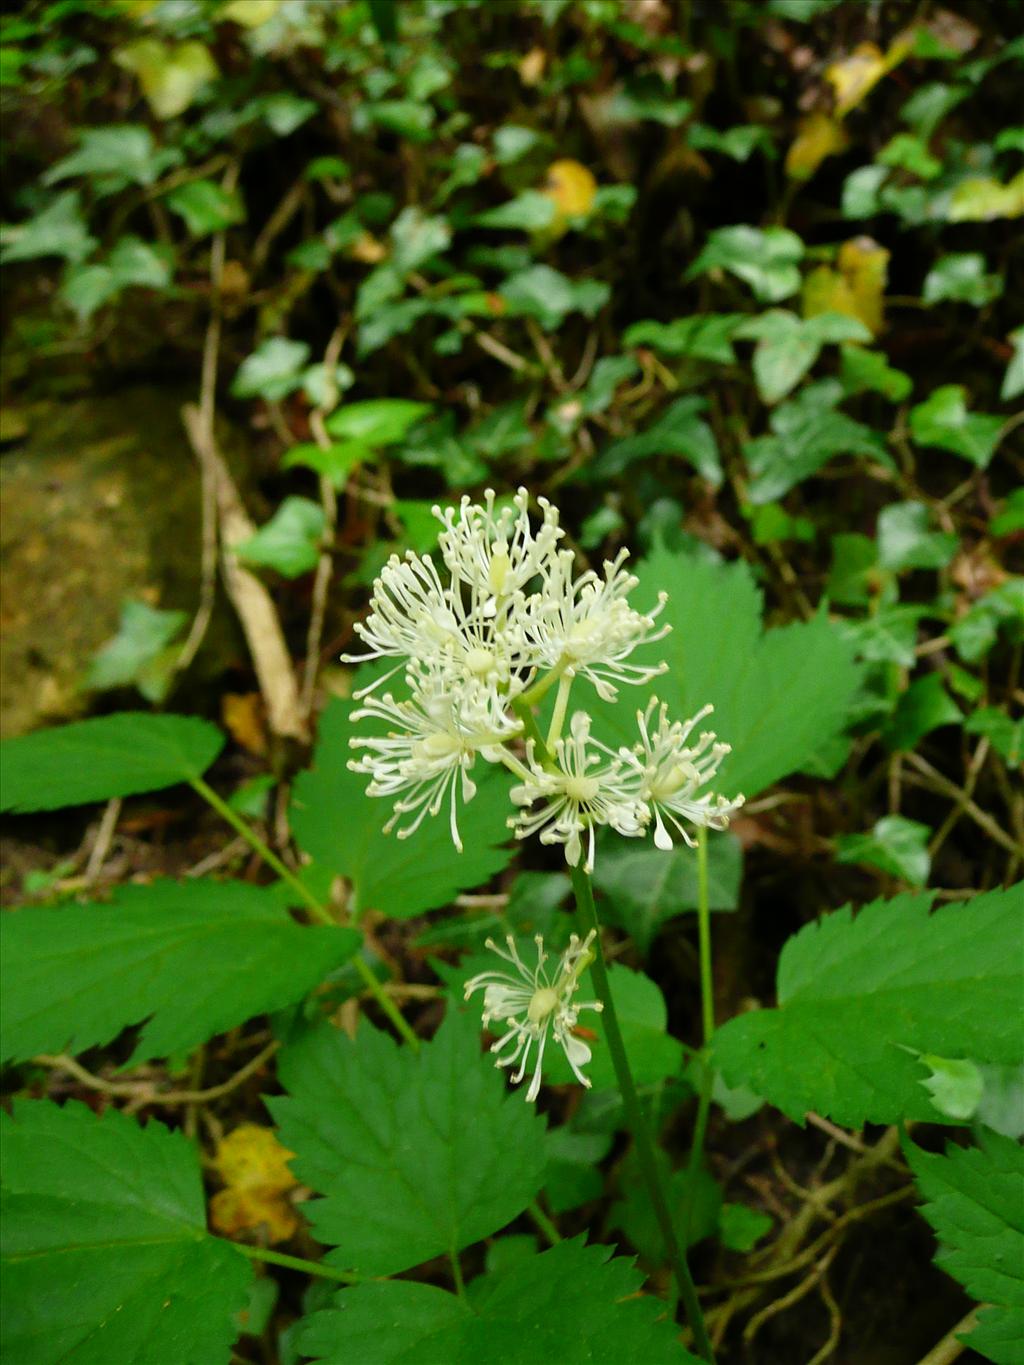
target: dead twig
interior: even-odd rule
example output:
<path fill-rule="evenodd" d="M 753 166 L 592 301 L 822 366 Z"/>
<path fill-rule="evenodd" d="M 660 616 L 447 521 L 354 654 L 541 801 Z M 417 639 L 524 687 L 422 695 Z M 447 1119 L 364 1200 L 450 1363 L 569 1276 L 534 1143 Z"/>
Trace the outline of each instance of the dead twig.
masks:
<path fill-rule="evenodd" d="M 91 885 L 99 875 L 110 849 L 122 808 L 122 799 L 116 796 L 108 802 L 100 821 L 84 873 L 82 879 L 85 886 Z"/>
<path fill-rule="evenodd" d="M 272 1040 L 261 1051 L 223 1083 L 204 1089 L 195 1089 L 160 1091 L 155 1080 L 111 1081 L 90 1072 L 71 1056 L 42 1054 L 32 1059 L 34 1064 L 67 1074 L 91 1090 L 114 1097 L 125 1096 L 134 1102 L 128 1106 L 129 1113 L 148 1105 L 204 1104 L 222 1098 L 231 1093 L 262 1068 L 280 1047 L 279 1040 Z"/>

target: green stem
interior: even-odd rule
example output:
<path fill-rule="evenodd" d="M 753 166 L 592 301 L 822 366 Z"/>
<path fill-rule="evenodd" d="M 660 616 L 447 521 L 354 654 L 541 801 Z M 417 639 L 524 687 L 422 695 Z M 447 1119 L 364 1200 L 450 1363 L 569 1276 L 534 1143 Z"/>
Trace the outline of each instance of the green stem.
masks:
<path fill-rule="evenodd" d="M 315 1276 L 333 1280 L 346 1285 L 362 1282 L 368 1278 L 357 1274 L 337 1270 L 320 1262 L 316 1262 L 255 1246 L 222 1238 L 215 1239 L 225 1242 L 243 1255 L 252 1260 L 281 1266 Z"/>
<path fill-rule="evenodd" d="M 314 918 L 322 924 L 336 926 L 337 922 L 330 912 L 254 831 L 202 778 L 193 778 L 190 784 L 250 845 L 263 860 L 296 894 Z M 358 955 L 352 960 L 364 983 L 381 1009 L 399 1033 L 416 1051 L 419 1047 L 420 1040 L 392 1000 L 385 992 L 365 959 Z"/>
<path fill-rule="evenodd" d="M 562 1239 L 560 1232 L 552 1219 L 546 1214 L 537 1201 L 533 1201 L 528 1206 L 526 1211 L 528 1215 L 548 1242 L 553 1246 L 559 1243 Z"/>
<path fill-rule="evenodd" d="M 523 724 L 526 737 L 534 742 L 536 755 L 543 764 L 552 764 L 553 760 L 544 738 L 538 726 L 534 713 L 522 696 L 513 701 L 512 707 L 516 714 Z"/>
<path fill-rule="evenodd" d="M 702 1159 L 712 1096 L 714 1072 L 710 1062 L 709 1049 L 714 1030 L 714 1006 L 708 878 L 707 843 L 706 829 L 702 826 L 698 831 L 697 853 L 699 958 L 702 1018 L 703 1050 L 700 1057 L 701 1074 L 697 1112 L 688 1164 L 687 1195 L 684 1226 L 689 1230 L 694 1210 L 696 1182 Z"/>
<path fill-rule="evenodd" d="M 570 674 L 563 674 L 559 681 L 555 705 L 546 739 L 546 746 L 549 751 L 554 749 L 561 735 L 573 679 Z"/>
<path fill-rule="evenodd" d="M 461 1299 L 465 1299 L 465 1285 L 461 1266 L 458 1253 L 455 1249 L 449 1251 L 449 1260 L 452 1272 L 453 1283 L 457 1296 Z"/>
<path fill-rule="evenodd" d="M 589 876 L 578 866 L 570 869 L 578 909 L 585 932 L 595 931 L 595 956 L 591 966 L 593 981 L 604 1008 L 602 1020 L 627 1119 L 634 1141 L 643 1175 L 699 1355 L 713 1365 L 713 1352 L 691 1274 L 683 1251 L 679 1245 L 662 1177 L 658 1167 L 653 1139 L 640 1104 L 625 1048 L 611 991 L 601 943 L 600 929 Z"/>

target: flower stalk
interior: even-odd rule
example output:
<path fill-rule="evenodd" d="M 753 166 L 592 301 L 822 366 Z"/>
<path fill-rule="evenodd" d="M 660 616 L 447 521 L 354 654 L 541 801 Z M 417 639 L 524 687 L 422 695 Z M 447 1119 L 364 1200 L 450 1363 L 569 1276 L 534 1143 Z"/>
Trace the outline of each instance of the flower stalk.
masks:
<path fill-rule="evenodd" d="M 573 867 L 570 873 L 581 925 L 588 935 L 594 933 L 594 956 L 591 966 L 591 974 L 598 997 L 604 1006 L 603 1015 L 604 1030 L 627 1118 L 644 1179 L 697 1350 L 703 1359 L 713 1364 L 714 1356 L 703 1315 L 684 1251 L 680 1246 L 670 1209 L 666 1190 L 657 1163 L 653 1139 L 639 1100 L 617 1016 L 600 939 L 600 929 L 589 876 L 579 867 Z"/>

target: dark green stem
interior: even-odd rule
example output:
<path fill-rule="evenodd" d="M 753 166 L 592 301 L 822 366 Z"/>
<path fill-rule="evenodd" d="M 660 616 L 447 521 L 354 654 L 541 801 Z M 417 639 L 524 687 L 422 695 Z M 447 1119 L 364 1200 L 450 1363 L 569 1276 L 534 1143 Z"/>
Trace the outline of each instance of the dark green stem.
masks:
<path fill-rule="evenodd" d="M 703 1047 L 699 1060 L 701 1070 L 697 1112 L 688 1164 L 687 1197 L 684 1227 L 690 1229 L 694 1210 L 696 1183 L 701 1164 L 713 1090 L 714 1074 L 710 1058 L 710 1045 L 714 1030 L 714 1009 L 706 829 L 701 827 L 698 832 L 697 857 L 698 885 L 698 925 Z"/>
<path fill-rule="evenodd" d="M 294 892 L 314 919 L 325 925 L 336 926 L 337 922 L 331 913 L 238 814 L 201 778 L 193 778 L 190 784 L 249 844 L 263 860 Z M 416 1051 L 419 1047 L 419 1039 L 375 976 L 369 965 L 361 955 L 352 960 L 364 983 L 384 1013 L 399 1033 Z"/>
<path fill-rule="evenodd" d="M 589 877 L 579 866 L 570 869 L 578 909 L 584 933 L 594 932 L 595 957 L 591 965 L 593 981 L 604 1008 L 602 1020 L 624 1107 L 643 1175 L 698 1352 L 704 1360 L 713 1363 L 714 1357 L 695 1287 L 684 1253 L 679 1244 L 661 1174 L 658 1168 L 653 1138 L 643 1113 L 632 1075 L 611 992 L 601 943 L 600 928 Z"/>

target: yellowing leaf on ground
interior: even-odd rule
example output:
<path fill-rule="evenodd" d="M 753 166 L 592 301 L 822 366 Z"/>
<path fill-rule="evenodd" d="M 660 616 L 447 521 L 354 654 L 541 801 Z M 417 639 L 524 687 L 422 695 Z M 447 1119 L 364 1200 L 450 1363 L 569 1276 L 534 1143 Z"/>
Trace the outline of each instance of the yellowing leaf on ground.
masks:
<path fill-rule="evenodd" d="M 269 21 L 281 7 L 283 0 L 229 0 L 216 16 L 218 20 L 229 20 L 247 28 L 256 28 Z"/>
<path fill-rule="evenodd" d="M 536 46 L 524 55 L 519 64 L 518 71 L 521 82 L 527 86 L 535 86 L 541 81 L 547 60 L 547 55 L 544 48 Z"/>
<path fill-rule="evenodd" d="M 825 76 L 835 91 L 835 116 L 841 119 L 862 101 L 882 77 L 899 65 L 912 51 L 914 38 L 911 32 L 898 36 L 885 54 L 874 42 L 862 42 L 847 56 L 831 64 L 825 71 Z"/>
<path fill-rule="evenodd" d="M 154 37 L 145 37 L 115 51 L 115 62 L 136 76 L 153 113 L 158 119 L 170 119 L 182 113 L 190 106 L 199 90 L 220 74 L 207 46 L 195 40 L 172 46 Z"/>
<path fill-rule="evenodd" d="M 212 1226 L 227 1237 L 263 1229 L 271 1244 L 288 1240 L 296 1231 L 299 1220 L 285 1195 L 298 1184 L 287 1163 L 293 1154 L 282 1146 L 271 1129 L 252 1124 L 243 1124 L 219 1141 L 212 1165 L 227 1186 L 210 1200 L 210 1215 Z"/>
<path fill-rule="evenodd" d="M 949 222 L 970 221 L 990 221 L 1001 218 L 1015 218 L 1024 216 L 1024 170 L 1005 185 L 990 177 L 975 177 L 962 181 L 953 192 L 947 218 Z"/>
<path fill-rule="evenodd" d="M 597 183 L 591 171 L 579 162 L 571 159 L 561 159 L 552 163 L 548 170 L 543 192 L 555 204 L 557 215 L 554 226 L 567 219 L 585 216 L 592 210 L 597 190 Z"/>
<path fill-rule="evenodd" d="M 812 177 L 825 157 L 844 151 L 850 139 L 841 124 L 829 114 L 817 110 L 801 120 L 796 137 L 790 147 L 785 160 L 785 173 L 793 179 L 806 180 Z"/>
<path fill-rule="evenodd" d="M 827 266 L 818 267 L 806 277 L 802 292 L 802 312 L 806 319 L 832 310 L 859 319 L 876 336 L 884 326 L 884 295 L 890 252 L 868 236 L 860 236 L 844 243 L 839 250 L 835 269 Z"/>
<path fill-rule="evenodd" d="M 268 742 L 262 698 L 258 691 L 244 694 L 225 693 L 221 701 L 222 720 L 236 742 L 250 752 L 258 756 L 267 754 Z"/>

